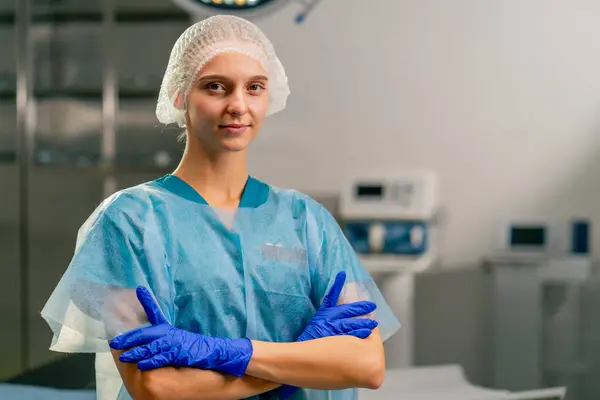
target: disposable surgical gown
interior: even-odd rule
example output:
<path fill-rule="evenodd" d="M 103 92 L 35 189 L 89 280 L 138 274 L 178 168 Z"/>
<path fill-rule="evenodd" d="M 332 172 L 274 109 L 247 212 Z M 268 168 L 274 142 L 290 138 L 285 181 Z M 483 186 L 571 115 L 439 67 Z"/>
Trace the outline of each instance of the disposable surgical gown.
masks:
<path fill-rule="evenodd" d="M 347 278 L 340 302 L 372 300 L 378 307 L 373 316 L 378 322 L 384 341 L 401 327 L 371 277 L 362 266 L 335 220 L 325 208 L 304 194 L 271 186 L 249 177 L 238 208 L 228 221 L 190 186 L 178 177 L 167 175 L 159 179 L 118 192 L 104 201 L 79 230 L 74 258 L 41 313 L 54 332 L 51 349 L 64 352 L 95 352 L 98 399 L 129 399 L 110 353 L 107 341 L 116 335 L 147 324 L 147 319 L 135 295 L 135 289 L 139 284 L 148 287 L 171 323 L 177 327 L 210 336 L 235 338 L 246 337 L 256 340 L 276 342 L 294 342 L 317 309 L 338 271 L 346 270 Z M 293 399 L 356 399 L 358 390 L 327 391 L 303 389 L 296 392 Z M 273 391 L 252 399 L 277 398 Z"/>

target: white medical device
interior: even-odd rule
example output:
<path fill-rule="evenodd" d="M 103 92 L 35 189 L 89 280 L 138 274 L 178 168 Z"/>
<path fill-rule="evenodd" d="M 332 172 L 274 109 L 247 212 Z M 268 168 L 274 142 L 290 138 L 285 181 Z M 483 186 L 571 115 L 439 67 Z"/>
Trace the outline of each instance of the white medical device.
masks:
<path fill-rule="evenodd" d="M 395 304 L 394 313 L 404 325 L 401 335 L 397 335 L 386 342 L 387 349 L 400 356 L 395 359 L 396 367 L 408 367 L 414 365 L 414 303 L 415 275 L 432 267 L 437 259 L 436 240 L 433 229 L 439 206 L 437 175 L 433 171 L 413 170 L 398 170 L 385 173 L 366 174 L 351 177 L 345 181 L 342 187 L 339 214 L 341 225 L 347 238 L 358 255 L 361 262 L 370 273 L 387 274 L 382 291 L 389 304 Z M 385 290 L 388 283 L 393 290 Z"/>
<path fill-rule="evenodd" d="M 376 175 L 363 175 L 354 177 L 346 181 L 342 190 L 340 210 L 342 216 L 348 220 L 427 220 L 433 217 L 438 206 L 438 184 L 436 174 L 430 171 L 400 171 L 390 176 Z"/>
<path fill-rule="evenodd" d="M 339 212 L 345 234 L 355 251 L 365 260 L 377 260 L 379 265 L 387 265 L 393 270 L 398 268 L 399 263 L 412 262 L 432 254 L 432 226 L 439 208 L 438 185 L 437 175 L 433 171 L 413 170 L 404 171 L 396 171 L 392 174 L 377 174 L 356 176 L 346 180 L 342 188 L 340 208 Z"/>
<path fill-rule="evenodd" d="M 591 224 L 587 219 L 577 218 L 572 220 L 553 218 L 513 218 L 501 224 L 497 242 L 497 252 L 501 255 L 523 256 L 527 255 L 553 257 L 558 256 L 563 257 L 568 254 L 583 256 L 589 255 L 591 243 Z"/>

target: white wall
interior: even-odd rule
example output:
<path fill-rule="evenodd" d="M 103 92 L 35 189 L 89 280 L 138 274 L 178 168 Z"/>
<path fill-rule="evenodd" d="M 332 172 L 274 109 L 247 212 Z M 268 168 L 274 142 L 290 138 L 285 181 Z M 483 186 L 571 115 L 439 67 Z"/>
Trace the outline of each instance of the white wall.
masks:
<path fill-rule="evenodd" d="M 254 148 L 253 173 L 277 185 L 292 187 L 311 193 L 335 192 L 344 173 L 383 168 L 426 167 L 439 171 L 443 201 L 448 213 L 442 252 L 445 266 L 470 264 L 492 249 L 500 221 L 507 216 L 590 216 L 600 226 L 600 134 L 600 21 L 600 2 L 593 0 L 506 0 L 500 1 L 446 0 L 323 0 L 302 26 L 292 23 L 300 5 L 293 3 L 280 12 L 256 21 L 273 41 L 289 76 L 292 91 L 287 110 L 271 119 Z M 595 235 L 593 248 L 600 251 L 600 235 Z"/>

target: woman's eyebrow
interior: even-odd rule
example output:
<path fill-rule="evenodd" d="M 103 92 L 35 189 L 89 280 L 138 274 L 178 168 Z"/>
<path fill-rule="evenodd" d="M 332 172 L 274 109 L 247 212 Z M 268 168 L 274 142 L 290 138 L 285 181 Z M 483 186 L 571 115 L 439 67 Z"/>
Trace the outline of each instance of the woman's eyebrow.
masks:
<path fill-rule="evenodd" d="M 257 75 L 252 77 L 248 80 L 259 80 L 268 81 L 268 78 L 266 76 L 262 75 Z"/>
<path fill-rule="evenodd" d="M 208 75 L 199 77 L 197 81 L 212 80 L 220 80 L 227 81 L 232 80 L 223 75 L 214 74 L 212 75 Z M 268 81 L 268 77 L 267 77 L 263 75 L 256 75 L 251 77 L 247 80 L 252 81 L 260 80 L 263 81 Z"/>
<path fill-rule="evenodd" d="M 228 78 L 222 75 L 218 75 L 214 74 L 216 75 L 210 75 L 202 76 L 198 78 L 199 81 L 206 80 L 229 80 Z"/>

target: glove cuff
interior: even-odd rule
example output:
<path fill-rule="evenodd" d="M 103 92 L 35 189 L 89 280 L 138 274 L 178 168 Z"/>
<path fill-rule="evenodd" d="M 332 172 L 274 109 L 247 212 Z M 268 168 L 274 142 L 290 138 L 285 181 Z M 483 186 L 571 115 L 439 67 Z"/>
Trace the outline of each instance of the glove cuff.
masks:
<path fill-rule="evenodd" d="M 225 339 L 229 341 L 229 343 L 226 347 L 228 350 L 228 354 L 222 359 L 226 360 L 224 363 L 214 369 L 239 377 L 244 375 L 253 354 L 253 348 L 251 340 L 247 338 L 243 338 L 239 339 Z"/>

